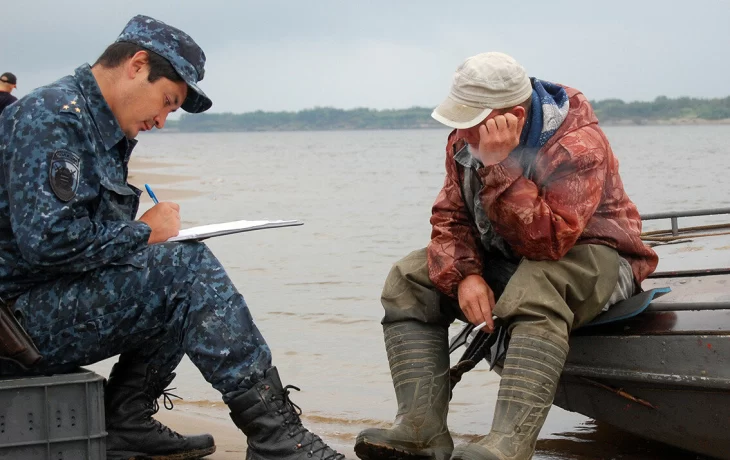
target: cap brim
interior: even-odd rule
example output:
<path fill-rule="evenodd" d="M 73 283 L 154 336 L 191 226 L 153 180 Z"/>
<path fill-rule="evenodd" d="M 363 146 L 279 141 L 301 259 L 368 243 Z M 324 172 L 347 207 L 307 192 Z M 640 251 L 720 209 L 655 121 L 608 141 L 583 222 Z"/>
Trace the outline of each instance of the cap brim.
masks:
<path fill-rule="evenodd" d="M 191 113 L 200 113 L 209 109 L 212 105 L 212 101 L 197 85 L 197 84 L 186 81 L 188 88 L 188 93 L 186 98 L 181 107 L 184 111 Z"/>
<path fill-rule="evenodd" d="M 467 129 L 475 126 L 486 118 L 490 114 L 493 109 L 487 108 L 477 108 L 461 104 L 448 97 L 444 102 L 434 109 L 431 115 L 434 119 L 447 126 L 457 129 Z"/>

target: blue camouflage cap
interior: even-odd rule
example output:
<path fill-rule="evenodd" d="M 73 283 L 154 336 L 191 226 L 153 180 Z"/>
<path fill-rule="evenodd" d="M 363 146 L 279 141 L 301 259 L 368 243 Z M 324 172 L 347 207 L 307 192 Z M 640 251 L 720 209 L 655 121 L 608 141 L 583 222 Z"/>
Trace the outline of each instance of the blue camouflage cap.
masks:
<path fill-rule="evenodd" d="M 168 60 L 187 84 L 189 88 L 187 96 L 181 107 L 185 111 L 192 113 L 198 113 L 206 111 L 212 106 L 212 102 L 197 84 L 204 76 L 205 55 L 203 51 L 188 34 L 176 28 L 150 17 L 138 14 L 129 21 L 116 41 L 133 43 L 158 54 Z"/>

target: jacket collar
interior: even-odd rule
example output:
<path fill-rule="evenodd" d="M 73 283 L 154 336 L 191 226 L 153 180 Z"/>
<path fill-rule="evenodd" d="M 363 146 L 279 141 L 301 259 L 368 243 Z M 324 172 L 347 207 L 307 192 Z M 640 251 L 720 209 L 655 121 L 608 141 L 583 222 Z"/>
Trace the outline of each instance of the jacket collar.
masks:
<path fill-rule="evenodd" d="M 97 82 L 92 72 L 89 63 L 79 66 L 75 71 L 74 76 L 81 90 L 89 112 L 106 149 L 110 150 L 122 140 L 125 138 L 123 131 L 107 102 L 104 98 Z"/>

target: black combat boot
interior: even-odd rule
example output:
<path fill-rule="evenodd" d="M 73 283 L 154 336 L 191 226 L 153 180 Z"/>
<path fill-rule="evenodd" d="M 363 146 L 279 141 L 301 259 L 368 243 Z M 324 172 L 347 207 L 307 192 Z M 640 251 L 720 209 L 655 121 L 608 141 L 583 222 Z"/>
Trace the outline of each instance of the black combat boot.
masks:
<path fill-rule="evenodd" d="M 156 399 L 164 395 L 166 408 L 171 409 L 172 403 L 165 389 L 175 377 L 174 373 L 166 378 L 162 379 L 155 368 L 146 364 L 126 364 L 116 363 L 113 368 L 105 389 L 106 429 L 108 433 L 106 440 L 108 460 L 176 460 L 197 459 L 208 455 L 216 451 L 212 435 L 183 436 L 151 417 L 160 409 Z"/>
<path fill-rule="evenodd" d="M 504 365 L 491 432 L 474 442 L 457 447 L 453 453 L 452 460 L 528 460 L 532 458 L 539 433 L 550 410 L 568 352 L 568 344 L 561 336 L 541 337 L 515 328 L 510 341 Z"/>
<path fill-rule="evenodd" d="M 447 425 L 447 417 L 450 394 L 448 340 L 448 329 L 442 326 L 425 324 L 417 321 L 403 321 L 384 326 L 385 344 L 399 409 L 392 427 L 388 429 L 370 428 L 363 431 L 358 435 L 355 446 L 356 455 L 363 460 L 377 460 L 381 459 L 448 460 L 454 447 Z"/>
<path fill-rule="evenodd" d="M 248 446 L 246 460 L 346 460 L 344 456 L 328 446 L 320 437 L 312 433 L 303 426 L 300 417 L 302 410 L 289 399 L 289 389 L 300 390 L 292 385 L 282 386 L 276 367 L 266 370 L 265 378 L 255 384 L 253 388 L 229 402 L 230 416 L 236 425 L 247 437 Z"/>

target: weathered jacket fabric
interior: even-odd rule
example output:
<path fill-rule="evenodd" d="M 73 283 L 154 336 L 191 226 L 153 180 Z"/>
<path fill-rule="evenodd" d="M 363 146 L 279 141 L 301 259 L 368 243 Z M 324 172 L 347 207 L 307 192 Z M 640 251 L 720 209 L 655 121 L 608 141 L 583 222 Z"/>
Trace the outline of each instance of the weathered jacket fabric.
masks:
<path fill-rule="evenodd" d="M 637 208 L 625 192 L 619 173 L 619 165 L 591 107 L 584 95 L 575 89 L 565 87 L 571 102 L 567 117 L 555 134 L 535 153 L 519 147 L 505 160 L 496 165 L 484 166 L 472 159 L 463 140 L 456 138 L 456 130 L 449 135 L 446 148 L 446 179 L 432 209 L 432 234 L 428 249 L 429 275 L 435 286 L 442 292 L 454 296 L 459 282 L 469 275 L 483 273 L 485 251 L 497 251 L 507 258 L 538 260 L 559 260 L 576 244 L 601 244 L 615 249 L 630 262 L 636 281 L 640 283 L 655 269 L 658 262 L 657 254 L 640 240 L 641 221 Z"/>

